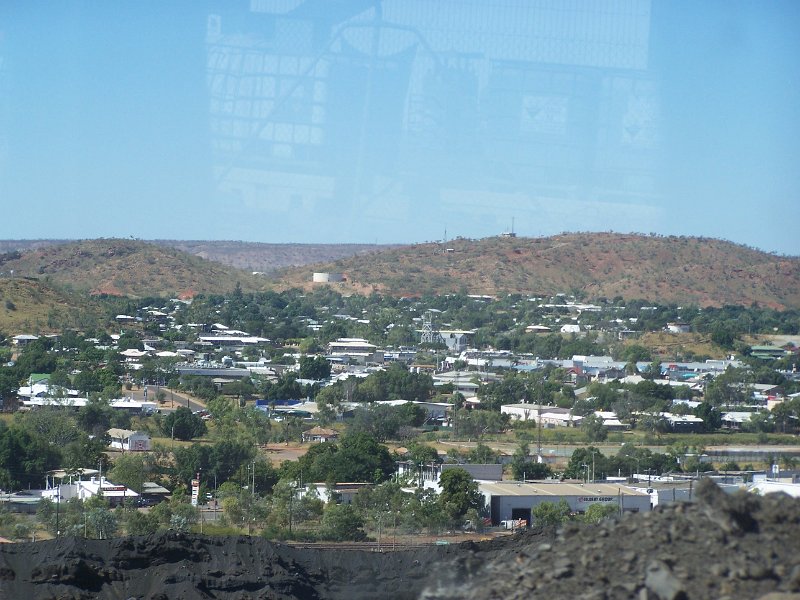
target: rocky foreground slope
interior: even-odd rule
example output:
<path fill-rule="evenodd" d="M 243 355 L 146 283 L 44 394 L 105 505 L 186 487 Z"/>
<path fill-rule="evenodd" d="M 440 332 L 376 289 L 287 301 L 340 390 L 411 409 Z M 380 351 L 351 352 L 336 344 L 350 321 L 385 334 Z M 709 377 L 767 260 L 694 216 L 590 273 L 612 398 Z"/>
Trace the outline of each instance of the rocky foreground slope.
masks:
<path fill-rule="evenodd" d="M 75 539 L 8 545 L 0 549 L 0 598 L 119 598 L 123 599 L 234 598 L 416 598 L 448 600 L 459 598 L 557 598 L 667 600 L 710 598 L 784 600 L 800 598 L 800 502 L 781 495 L 762 497 L 741 494 L 728 497 L 711 483 L 698 486 L 698 502 L 630 516 L 596 526 L 569 525 L 557 532 L 536 530 L 490 543 L 474 543 L 391 552 L 339 551 L 294 548 L 257 538 L 188 536 L 174 533 L 106 541 Z"/>

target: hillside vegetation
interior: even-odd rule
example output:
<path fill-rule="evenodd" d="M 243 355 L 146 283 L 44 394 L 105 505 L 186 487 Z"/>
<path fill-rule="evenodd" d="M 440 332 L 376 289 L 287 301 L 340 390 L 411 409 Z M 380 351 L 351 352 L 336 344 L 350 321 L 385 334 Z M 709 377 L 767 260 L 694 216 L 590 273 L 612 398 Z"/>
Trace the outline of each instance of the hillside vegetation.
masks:
<path fill-rule="evenodd" d="M 54 331 L 67 327 L 84 328 L 93 325 L 101 313 L 100 308 L 82 294 L 72 293 L 56 288 L 44 281 L 30 280 L 14 276 L 14 278 L 0 278 L 0 331 L 6 334 L 27 333 L 36 333 Z"/>
<path fill-rule="evenodd" d="M 341 290 L 367 293 L 374 291 L 398 295 L 417 295 L 461 292 L 492 295 L 515 293 L 539 295 L 571 293 L 590 298 L 648 299 L 656 302 L 695 303 L 702 306 L 747 305 L 754 303 L 778 309 L 800 307 L 800 258 L 778 256 L 722 240 L 687 237 L 666 237 L 605 233 L 572 233 L 543 238 L 494 237 L 478 240 L 458 239 L 442 244 L 420 244 L 282 272 L 278 280 L 281 287 L 301 286 L 309 288 L 312 271 L 344 272 L 347 279 Z"/>
<path fill-rule="evenodd" d="M 265 273 L 270 273 L 283 268 L 294 267 L 309 264 L 337 260 L 354 255 L 365 255 L 396 247 L 364 244 L 284 244 L 230 241 L 200 241 L 154 240 L 152 243 L 174 248 L 203 258 L 238 268 Z"/>
<path fill-rule="evenodd" d="M 179 250 L 198 257 L 248 271 L 253 272 L 269 273 L 285 268 L 315 263 L 334 261 L 354 255 L 367 254 L 397 247 L 396 245 L 352 244 L 312 244 L 270 243 L 214 240 L 144 240 L 149 243 Z M 70 240 L 40 239 L 36 240 L 0 240 L 0 254 L 15 252 L 22 253 L 55 245 L 66 245 Z"/>
<path fill-rule="evenodd" d="M 46 279 L 54 284 L 68 287 L 73 290 L 101 294 L 136 297 L 159 296 L 163 297 L 178 296 L 190 297 L 198 293 L 223 293 L 232 291 L 237 284 L 244 290 L 256 291 L 264 288 L 264 280 L 243 271 L 167 247 L 136 240 L 97 239 L 41 247 L 22 253 L 11 253 L 0 256 L 0 270 L 7 275 L 13 270 L 15 275 Z"/>

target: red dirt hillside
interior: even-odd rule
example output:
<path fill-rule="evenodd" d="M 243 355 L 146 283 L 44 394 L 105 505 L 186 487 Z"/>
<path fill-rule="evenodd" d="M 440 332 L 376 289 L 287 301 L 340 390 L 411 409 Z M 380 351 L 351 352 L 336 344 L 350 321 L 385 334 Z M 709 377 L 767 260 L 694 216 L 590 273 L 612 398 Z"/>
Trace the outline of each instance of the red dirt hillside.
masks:
<path fill-rule="evenodd" d="M 543 238 L 495 237 L 478 240 L 456 239 L 443 244 L 435 243 L 413 245 L 373 254 L 283 271 L 277 279 L 281 287 L 309 287 L 313 271 L 343 272 L 348 280 L 340 289 L 357 292 L 378 291 L 395 295 L 462 292 L 493 295 L 512 293 L 534 294 L 581 293 L 589 297 L 613 297 L 716 306 L 727 304 L 748 305 L 755 303 L 779 309 L 800 307 L 800 258 L 779 256 L 722 240 L 691 237 L 669 237 L 606 233 L 572 233 Z"/>

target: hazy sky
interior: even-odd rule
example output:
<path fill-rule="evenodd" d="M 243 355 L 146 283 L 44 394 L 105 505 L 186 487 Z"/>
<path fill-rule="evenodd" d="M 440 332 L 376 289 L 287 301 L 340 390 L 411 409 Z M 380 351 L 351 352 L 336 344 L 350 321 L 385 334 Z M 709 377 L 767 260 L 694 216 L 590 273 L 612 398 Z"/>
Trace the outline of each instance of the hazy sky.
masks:
<path fill-rule="evenodd" d="M 320 0 L 49 2 L 11 0 L 0 5 L 0 238 L 77 238 L 116 237 L 244 240 L 270 242 L 414 242 L 458 236 L 478 238 L 513 229 L 525 237 L 566 231 L 631 231 L 718 237 L 788 255 L 800 255 L 800 2 L 792 1 L 603 0 L 382 0 Z"/>

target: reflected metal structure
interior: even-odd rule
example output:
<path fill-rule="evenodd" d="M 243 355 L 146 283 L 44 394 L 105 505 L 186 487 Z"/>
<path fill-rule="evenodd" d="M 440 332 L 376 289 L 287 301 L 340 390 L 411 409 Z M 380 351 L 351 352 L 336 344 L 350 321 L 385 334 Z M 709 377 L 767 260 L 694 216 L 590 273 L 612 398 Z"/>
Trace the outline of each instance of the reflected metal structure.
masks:
<path fill-rule="evenodd" d="M 496 223 L 500 231 L 514 215 L 519 220 L 562 220 L 575 210 L 596 211 L 599 226 L 636 204 L 644 222 L 652 220 L 659 146 L 659 92 L 657 79 L 648 69 L 650 0 L 601 0 L 585 3 L 542 0 L 346 0 L 334 3 L 311 0 L 251 0 L 247 10 L 223 4 L 209 15 L 206 38 L 210 120 L 218 195 L 227 205 L 301 227 L 330 207 L 320 238 L 345 239 L 354 218 L 373 223 L 376 234 L 425 211 L 428 222 L 443 222 L 456 211 L 461 221 Z"/>

